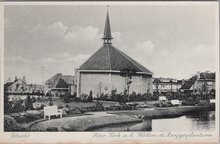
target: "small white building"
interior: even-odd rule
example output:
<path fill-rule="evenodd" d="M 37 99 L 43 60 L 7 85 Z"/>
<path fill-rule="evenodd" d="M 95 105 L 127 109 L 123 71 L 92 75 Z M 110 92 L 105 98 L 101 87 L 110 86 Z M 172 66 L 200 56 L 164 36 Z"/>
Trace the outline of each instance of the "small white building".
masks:
<path fill-rule="evenodd" d="M 153 78 L 153 92 L 163 93 L 170 92 L 175 92 L 179 91 L 179 90 L 181 87 L 183 83 L 183 80 L 179 80 L 171 78 Z"/>

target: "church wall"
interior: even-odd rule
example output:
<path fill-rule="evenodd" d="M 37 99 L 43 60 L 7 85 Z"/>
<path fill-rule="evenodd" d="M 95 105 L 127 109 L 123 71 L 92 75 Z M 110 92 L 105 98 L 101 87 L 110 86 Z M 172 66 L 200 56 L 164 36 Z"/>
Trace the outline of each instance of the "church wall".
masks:
<path fill-rule="evenodd" d="M 123 93 L 125 88 L 125 78 L 119 75 L 120 74 L 114 74 L 113 72 L 112 77 L 112 87 L 113 89 L 117 89 L 117 93 Z"/>
<path fill-rule="evenodd" d="M 116 89 L 117 87 L 117 93 L 123 93 L 125 88 L 125 78 L 115 73 L 81 73 L 80 76 L 80 94 L 84 93 L 88 95 L 91 89 L 93 93 L 93 97 L 95 97 L 98 95 L 100 95 L 100 92 L 106 94 L 110 94 L 112 89 Z M 133 91 L 137 93 L 147 93 L 147 89 L 151 94 L 152 92 L 152 78 L 150 77 L 139 75 L 135 76 L 132 76 L 132 83 L 130 86 L 129 94 L 130 93 L 134 92 Z"/>
<path fill-rule="evenodd" d="M 100 87 L 101 89 L 101 93 L 109 93 L 111 92 L 111 88 L 110 75 L 109 73 L 80 73 L 80 94 L 89 94 L 89 93 L 91 89 L 93 93 L 93 97 L 95 97 L 100 94 Z"/>
<path fill-rule="evenodd" d="M 142 79 L 142 93 L 148 93 L 148 92 L 152 94 L 153 92 L 152 79 L 151 77 L 147 76 L 143 76 Z"/>
<path fill-rule="evenodd" d="M 132 93 L 133 91 L 137 93 L 147 93 L 148 88 L 149 90 L 149 92 L 152 93 L 152 78 L 150 77 L 139 75 L 135 75 L 137 76 L 132 76 L 132 84 L 131 82 L 129 93 Z M 125 78 L 120 76 L 119 74 L 112 74 L 113 89 L 116 88 L 117 88 L 117 93 L 120 93 L 124 91 L 125 87 Z"/>

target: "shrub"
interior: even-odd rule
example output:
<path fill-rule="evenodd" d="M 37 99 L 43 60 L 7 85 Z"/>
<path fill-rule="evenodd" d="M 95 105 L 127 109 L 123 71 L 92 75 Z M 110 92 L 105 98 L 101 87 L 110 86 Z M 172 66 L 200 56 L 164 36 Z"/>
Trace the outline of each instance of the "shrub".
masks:
<path fill-rule="evenodd" d="M 93 100 L 93 99 L 92 95 L 82 94 L 80 96 L 80 100 L 83 102 L 92 102 Z"/>
<path fill-rule="evenodd" d="M 32 108 L 33 103 L 30 97 L 30 95 L 28 95 L 25 101 L 26 110 L 31 110 Z"/>
<path fill-rule="evenodd" d="M 6 115 L 4 115 L 4 131 L 14 131 L 12 132 L 17 131 L 26 131 L 26 129 L 20 126 L 16 123 L 15 119 L 10 116 Z"/>
<path fill-rule="evenodd" d="M 4 96 L 4 113 L 9 113 L 12 107 L 11 103 L 9 101 L 9 95 L 5 93 Z"/>
<path fill-rule="evenodd" d="M 63 107 L 63 105 L 62 104 L 58 104 L 57 108 L 58 106 L 58 109 L 62 109 Z"/>
<path fill-rule="evenodd" d="M 46 106 L 42 103 L 36 102 L 34 103 L 33 104 L 33 109 L 36 110 L 40 110 L 44 108 L 42 107 Z"/>

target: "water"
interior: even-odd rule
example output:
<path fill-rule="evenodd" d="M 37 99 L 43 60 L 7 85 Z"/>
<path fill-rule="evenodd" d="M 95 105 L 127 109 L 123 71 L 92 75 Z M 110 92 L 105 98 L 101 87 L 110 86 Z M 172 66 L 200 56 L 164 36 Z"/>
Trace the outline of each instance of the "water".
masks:
<path fill-rule="evenodd" d="M 152 122 L 152 131 L 191 131 L 214 131 L 215 129 L 215 111 L 203 111 L 205 112 L 194 113 L 188 114 L 177 118 L 161 119 L 153 119 Z"/>
<path fill-rule="evenodd" d="M 151 120 L 152 119 L 147 119 L 140 123 L 132 124 L 110 125 L 112 126 L 103 127 L 95 129 L 95 131 L 153 131 L 157 132 L 162 131 L 180 131 L 184 132 L 197 131 L 214 131 L 215 129 L 215 111 L 204 111 L 202 112 L 191 113 L 180 117 L 174 118 L 155 119 Z"/>

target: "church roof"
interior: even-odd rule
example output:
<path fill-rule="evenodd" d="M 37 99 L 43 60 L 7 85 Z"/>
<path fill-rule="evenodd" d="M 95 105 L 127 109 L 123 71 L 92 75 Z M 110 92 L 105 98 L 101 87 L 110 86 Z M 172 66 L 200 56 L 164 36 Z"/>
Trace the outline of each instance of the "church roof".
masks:
<path fill-rule="evenodd" d="M 104 45 L 94 54 L 85 62 L 81 65 L 79 69 L 82 70 L 110 70 L 119 71 L 125 68 L 128 68 L 137 72 L 143 72 L 143 73 L 152 75 L 152 72 L 140 64 L 124 53 L 118 49 L 109 44 L 105 44 L 107 45 Z"/>
<path fill-rule="evenodd" d="M 79 69 L 82 70 L 105 70 L 120 71 L 124 69 L 127 69 L 134 70 L 137 72 L 143 72 L 144 74 L 148 74 L 152 75 L 152 72 L 140 64 L 124 53 L 118 49 L 111 45 L 112 44 L 111 41 L 113 39 L 111 35 L 111 30 L 110 25 L 109 14 L 107 10 L 106 22 L 105 23 L 104 36 L 103 38 L 104 42 L 102 47 L 85 62 L 81 65 Z"/>

